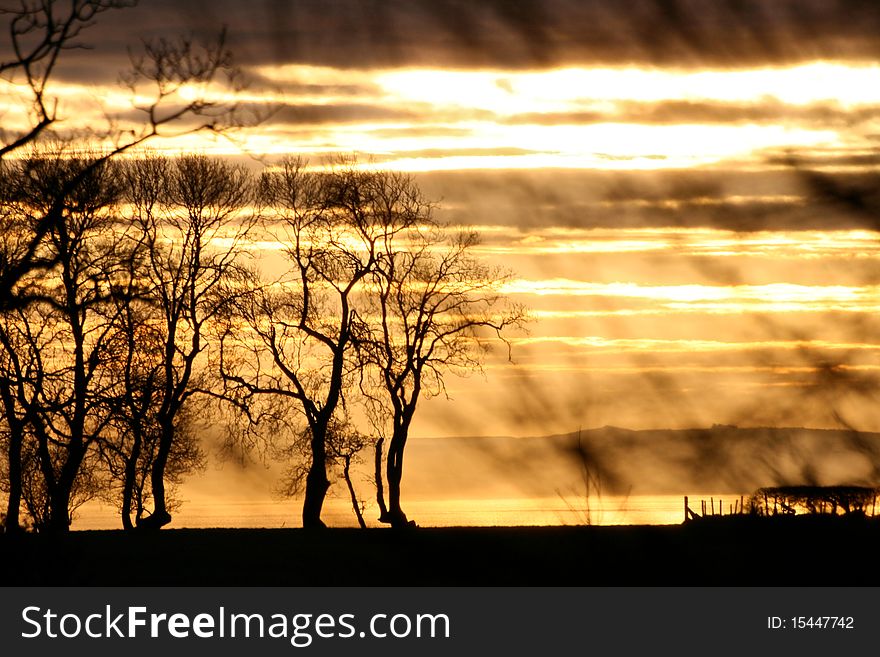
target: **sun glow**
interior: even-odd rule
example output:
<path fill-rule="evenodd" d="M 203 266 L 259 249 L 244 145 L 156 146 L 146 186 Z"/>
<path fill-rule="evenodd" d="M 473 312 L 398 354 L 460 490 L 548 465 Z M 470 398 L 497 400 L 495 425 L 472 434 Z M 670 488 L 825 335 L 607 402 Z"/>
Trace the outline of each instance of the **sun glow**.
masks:
<path fill-rule="evenodd" d="M 378 138 L 374 126 L 350 125 L 333 133 L 342 150 L 383 154 L 383 165 L 410 171 L 447 170 L 467 168 L 546 168 L 651 169 L 698 166 L 737 158 L 747 158 L 768 149 L 834 146 L 843 139 L 836 131 L 786 124 L 680 122 L 665 124 L 613 121 L 624 103 L 696 102 L 806 105 L 825 102 L 841 108 L 880 103 L 880 67 L 818 62 L 797 67 L 695 72 L 624 68 L 583 69 L 571 68 L 541 72 L 410 70 L 378 72 L 372 75 L 369 96 L 389 107 L 418 110 L 419 122 L 462 129 L 461 134 L 450 135 L 428 129 L 416 136 Z M 489 151 L 500 148 L 523 150 L 517 154 L 465 153 L 469 150 Z M 298 71 L 307 80 L 312 81 L 324 71 Z"/>
<path fill-rule="evenodd" d="M 542 337 L 515 338 L 511 341 L 517 345 L 527 346 L 534 345 L 551 345 L 558 344 L 580 348 L 580 353 L 631 353 L 635 352 L 666 353 L 725 352 L 762 349 L 795 350 L 813 349 L 830 350 L 856 350 L 880 352 L 880 345 L 859 343 L 837 343 L 820 340 L 762 341 L 731 341 L 688 339 L 612 338 L 601 336 L 548 336 Z"/>
<path fill-rule="evenodd" d="M 802 285 L 786 283 L 771 283 L 763 285 L 707 285 L 695 284 L 673 285 L 646 285 L 629 282 L 599 283 L 570 279 L 530 280 L 521 279 L 504 284 L 502 292 L 515 295 L 558 296 L 644 300 L 659 304 L 668 311 L 687 310 L 698 310 L 709 313 L 720 312 L 812 312 L 833 310 L 855 312 L 877 312 L 880 308 L 880 286 L 872 285 L 859 287 L 840 285 Z"/>
<path fill-rule="evenodd" d="M 493 255 L 549 255 L 667 253 L 686 256 L 729 257 L 767 257 L 791 259 L 811 259 L 840 257 L 861 259 L 880 256 L 880 234 L 864 230 L 836 231 L 768 231 L 738 232 L 729 230 L 658 228 L 620 229 L 599 228 L 593 229 L 578 229 L 559 227 L 531 230 L 523 237 L 499 237 L 489 234 L 491 240 L 477 248 L 482 252 Z"/>
<path fill-rule="evenodd" d="M 765 158 L 770 151 L 851 146 L 852 135 L 844 127 L 754 116 L 737 121 L 735 108 L 771 107 L 785 116 L 781 108 L 820 105 L 826 110 L 843 111 L 880 104 L 880 66 L 817 62 L 796 66 L 753 69 L 696 71 L 632 67 L 566 68 L 543 71 L 400 69 L 346 70 L 317 66 L 256 67 L 254 71 L 266 84 L 244 90 L 233 97 L 221 89 L 181 88 L 177 93 L 183 101 L 200 95 L 213 102 L 232 101 L 266 109 L 266 119 L 237 131 L 235 144 L 214 140 L 209 134 L 179 135 L 160 144 L 165 153 L 193 149 L 215 154 L 233 154 L 241 147 L 252 154 L 298 153 L 318 158 L 329 152 L 357 152 L 375 159 L 373 166 L 410 171 L 565 168 L 644 170 L 697 167 L 723 162 L 749 163 Z M 127 89 L 59 83 L 52 91 L 77 117 L 65 122 L 64 130 L 107 122 L 98 106 L 119 114 L 118 127 L 136 129 L 139 116 L 131 107 L 150 104 L 148 96 L 132 98 Z M 723 118 L 712 119 L 688 109 L 703 104 L 711 109 L 725 103 L 736 106 Z M 8 130 L 25 121 L 10 98 L 1 102 Z M 652 110 L 664 104 L 678 103 L 664 119 L 650 119 Z M 646 116 L 630 112 L 635 103 Z"/>
<path fill-rule="evenodd" d="M 828 101 L 845 106 L 880 103 L 880 65 L 859 66 L 830 62 L 814 62 L 798 66 L 737 70 L 684 71 L 624 67 L 616 68 L 569 68 L 538 72 L 412 70 L 387 72 L 376 77 L 377 84 L 392 96 L 435 105 L 479 108 L 503 115 L 531 112 L 567 111 L 596 107 L 596 103 L 611 103 L 619 101 L 655 102 L 665 100 L 707 100 L 733 102 L 763 101 L 769 98 L 788 104 L 800 105 Z"/>

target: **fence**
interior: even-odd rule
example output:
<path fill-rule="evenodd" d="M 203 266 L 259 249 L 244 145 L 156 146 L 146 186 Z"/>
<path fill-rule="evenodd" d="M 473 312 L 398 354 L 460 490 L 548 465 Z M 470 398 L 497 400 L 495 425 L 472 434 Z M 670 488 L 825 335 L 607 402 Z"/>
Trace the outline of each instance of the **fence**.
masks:
<path fill-rule="evenodd" d="M 718 516 L 750 515 L 766 517 L 792 515 L 857 515 L 874 517 L 877 509 L 877 498 L 880 489 L 872 487 L 852 486 L 786 486 L 759 488 L 747 500 L 744 495 L 727 504 L 726 514 L 723 499 L 711 497 L 707 500 L 701 499 L 699 513 L 690 508 L 688 496 L 684 496 L 684 522 Z"/>

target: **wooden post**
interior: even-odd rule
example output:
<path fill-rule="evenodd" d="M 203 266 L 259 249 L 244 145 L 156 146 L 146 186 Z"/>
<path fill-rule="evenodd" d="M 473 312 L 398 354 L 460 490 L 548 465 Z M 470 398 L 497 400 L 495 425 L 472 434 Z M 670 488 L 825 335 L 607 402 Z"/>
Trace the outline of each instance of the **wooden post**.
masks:
<path fill-rule="evenodd" d="M 713 516 L 715 515 L 714 498 L 710 496 L 711 510 Z"/>
<path fill-rule="evenodd" d="M 684 497 L 684 521 L 686 522 L 688 519 L 688 497 L 686 494 Z"/>
<path fill-rule="evenodd" d="M 701 500 L 701 506 L 702 516 L 705 517 L 706 515 L 706 504 L 705 500 Z"/>

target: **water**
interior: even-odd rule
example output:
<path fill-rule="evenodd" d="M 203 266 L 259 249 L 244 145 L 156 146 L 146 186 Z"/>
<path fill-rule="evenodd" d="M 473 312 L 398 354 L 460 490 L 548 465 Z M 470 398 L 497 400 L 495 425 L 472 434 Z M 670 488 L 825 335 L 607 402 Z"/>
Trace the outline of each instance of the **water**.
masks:
<path fill-rule="evenodd" d="M 633 524 L 679 524 L 684 520 L 683 497 L 679 495 L 641 495 L 628 497 L 608 496 L 588 501 L 584 499 L 541 498 L 463 499 L 437 500 L 416 499 L 405 501 L 405 511 L 422 527 L 477 526 L 608 525 Z M 300 526 L 300 509 L 298 501 L 275 502 L 245 501 L 218 503 L 188 503 L 176 514 L 172 528 L 275 528 Z M 95 504 L 83 507 L 74 522 L 73 529 L 118 529 L 121 525 L 115 511 L 110 507 Z M 350 505 L 344 499 L 328 499 L 323 517 L 329 526 L 358 526 Z M 375 520 L 378 514 L 375 508 L 368 507 L 364 514 L 369 526 L 381 526 Z"/>

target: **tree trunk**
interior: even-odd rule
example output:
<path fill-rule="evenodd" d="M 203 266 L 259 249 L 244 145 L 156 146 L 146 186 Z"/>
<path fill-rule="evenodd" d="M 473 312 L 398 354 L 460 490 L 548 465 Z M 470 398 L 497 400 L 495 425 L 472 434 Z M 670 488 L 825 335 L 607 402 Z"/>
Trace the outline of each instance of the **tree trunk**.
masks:
<path fill-rule="evenodd" d="M 302 527 L 309 529 L 326 528 L 325 524 L 321 519 L 323 504 L 330 485 L 326 471 L 326 436 L 329 415 L 327 421 L 312 426 L 311 454 L 312 460 L 306 479 L 306 484 L 302 512 Z"/>
<path fill-rule="evenodd" d="M 393 466 L 389 460 L 388 475 L 389 501 L 389 506 L 386 521 L 394 528 L 401 528 L 409 525 L 409 521 L 400 504 L 400 484 L 402 477 L 402 466 L 395 464 Z M 389 458 L 392 454 L 389 450 Z"/>
<path fill-rule="evenodd" d="M 46 529 L 51 533 L 68 533 L 71 524 L 70 505 L 74 487 L 86 455 L 87 447 L 84 443 L 80 442 L 68 446 L 67 458 L 62 467 L 59 475 L 53 485 L 49 486 L 49 498 L 50 516 Z"/>
<path fill-rule="evenodd" d="M 139 435 L 136 435 L 131 452 L 126 461 L 126 467 L 123 485 L 121 517 L 123 527 L 126 531 L 133 529 L 133 525 L 131 517 L 137 465 L 140 453 L 140 440 Z"/>
<path fill-rule="evenodd" d="M 358 498 L 357 497 L 350 474 L 351 455 L 346 455 L 344 458 L 344 464 L 343 473 L 344 479 L 348 488 L 354 511 L 361 529 L 367 529 L 366 525 Z"/>
<path fill-rule="evenodd" d="M 325 523 L 321 520 L 321 516 L 324 500 L 330 485 L 323 464 L 319 465 L 314 460 L 307 475 L 304 501 L 302 511 L 302 526 L 307 529 L 326 528 Z"/>
<path fill-rule="evenodd" d="M 408 422 L 404 421 L 395 427 L 389 446 L 387 464 L 388 494 L 388 506 L 387 521 L 394 528 L 402 528 L 411 524 L 401 507 L 400 498 L 400 492 L 403 468 L 403 455 L 408 433 Z"/>
<path fill-rule="evenodd" d="M 5 411 L 9 433 L 9 441 L 7 454 L 9 485 L 9 490 L 6 515 L 4 523 L 4 530 L 7 534 L 16 532 L 21 528 L 20 521 L 20 510 L 22 498 L 22 454 L 24 435 L 24 423 L 18 418 L 10 380 L 4 377 L 0 390 Z"/>
<path fill-rule="evenodd" d="M 169 456 L 174 436 L 174 429 L 172 421 L 165 419 L 161 422 L 161 430 L 158 450 L 151 471 L 151 485 L 153 500 L 153 513 L 142 520 L 137 524 L 138 528 L 157 530 L 171 522 L 172 518 L 167 509 L 165 485 L 165 470 Z"/>
<path fill-rule="evenodd" d="M 16 532 L 20 529 L 20 509 L 22 494 L 22 468 L 21 455 L 23 439 L 20 427 L 12 428 L 9 441 L 8 456 L 9 491 L 7 509 L 4 524 L 4 531 L 8 534 Z"/>
<path fill-rule="evenodd" d="M 139 490 L 137 495 L 134 499 L 135 507 L 135 526 L 137 527 L 140 523 L 143 517 L 144 510 L 143 499 L 143 491 Z"/>
<path fill-rule="evenodd" d="M 383 482 L 382 466 L 383 462 L 383 450 L 384 438 L 380 437 L 376 442 L 375 447 L 374 472 L 374 480 L 376 488 L 376 500 L 380 513 L 378 521 L 385 523 L 389 522 L 388 511 L 386 506 Z"/>
<path fill-rule="evenodd" d="M 69 531 L 70 523 L 70 514 L 69 510 L 71 491 L 71 487 L 63 483 L 59 482 L 50 496 L 50 515 L 46 530 L 53 534 L 65 533 Z"/>

